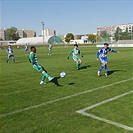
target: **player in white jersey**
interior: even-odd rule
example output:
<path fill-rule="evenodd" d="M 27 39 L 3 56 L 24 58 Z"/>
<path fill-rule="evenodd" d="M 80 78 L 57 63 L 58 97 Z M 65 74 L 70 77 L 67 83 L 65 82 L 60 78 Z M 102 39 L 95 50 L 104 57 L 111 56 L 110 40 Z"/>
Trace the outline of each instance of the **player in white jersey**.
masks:
<path fill-rule="evenodd" d="M 111 49 L 109 46 L 108 48 L 109 44 L 108 43 L 104 43 L 104 47 L 101 48 L 97 53 L 97 60 L 100 60 L 102 64 L 100 67 L 100 69 L 98 71 L 98 76 L 100 76 L 100 73 L 105 66 L 105 76 L 107 76 L 108 72 L 108 64 L 107 53 L 110 51 L 115 53 L 119 53 L 119 51 Z"/>
<path fill-rule="evenodd" d="M 11 58 L 12 58 L 12 62 L 15 63 L 15 60 L 12 48 L 11 49 L 11 45 L 8 45 L 8 47 L 6 51 L 8 53 L 8 57 L 6 61 L 7 64 L 9 60 Z"/>

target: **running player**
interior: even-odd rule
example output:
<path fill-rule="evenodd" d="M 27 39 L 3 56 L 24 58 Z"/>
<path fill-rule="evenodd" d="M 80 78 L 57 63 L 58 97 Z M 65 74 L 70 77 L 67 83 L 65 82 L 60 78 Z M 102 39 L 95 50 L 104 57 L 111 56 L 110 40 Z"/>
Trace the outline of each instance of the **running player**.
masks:
<path fill-rule="evenodd" d="M 12 62 L 15 63 L 15 60 L 12 48 L 11 49 L 11 45 L 8 45 L 8 47 L 6 51 L 8 53 L 8 57 L 6 61 L 7 64 L 9 60 L 11 58 L 12 58 Z"/>
<path fill-rule="evenodd" d="M 32 62 L 32 67 L 36 70 L 42 73 L 42 79 L 40 83 L 41 84 L 46 84 L 46 82 L 44 82 L 45 78 L 48 78 L 49 81 L 51 81 L 55 78 L 53 77 L 48 75 L 46 70 L 38 63 L 38 61 L 37 57 L 35 53 L 36 53 L 36 49 L 35 46 L 31 46 L 30 50 L 31 48 L 31 51 L 29 56 L 29 60 L 31 64 Z"/>
<path fill-rule="evenodd" d="M 48 49 L 49 51 L 48 55 L 51 55 L 52 53 L 52 46 L 53 48 L 51 41 L 48 45 Z"/>
<path fill-rule="evenodd" d="M 107 53 L 110 51 L 115 53 L 119 53 L 120 52 L 116 50 L 112 50 L 109 46 L 108 48 L 109 44 L 108 43 L 104 43 L 104 47 L 101 48 L 97 53 L 97 60 L 100 60 L 102 64 L 100 67 L 100 69 L 98 71 L 98 76 L 101 76 L 100 73 L 105 66 L 105 76 L 107 76 L 108 72 L 108 64 Z"/>
<path fill-rule="evenodd" d="M 76 44 L 74 44 L 74 49 L 71 50 L 68 55 L 67 59 L 69 59 L 70 55 L 73 54 L 73 59 L 75 63 L 76 61 L 76 69 L 79 70 L 80 70 L 80 65 L 82 64 L 82 60 L 78 57 L 79 54 L 82 58 L 84 56 L 81 54 L 79 48 L 78 50 L 78 45 Z"/>
<path fill-rule="evenodd" d="M 28 47 L 27 42 L 24 47 L 25 51 L 25 55 L 29 54 L 28 53 Z"/>

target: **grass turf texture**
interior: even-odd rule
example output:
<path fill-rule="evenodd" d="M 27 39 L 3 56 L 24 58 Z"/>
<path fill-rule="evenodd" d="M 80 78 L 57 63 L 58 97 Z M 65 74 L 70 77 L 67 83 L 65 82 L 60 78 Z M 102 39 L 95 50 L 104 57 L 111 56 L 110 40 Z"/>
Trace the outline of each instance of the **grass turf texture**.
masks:
<path fill-rule="evenodd" d="M 81 52 L 85 56 L 82 58 L 83 62 L 81 66 L 81 71 L 76 71 L 75 64 L 71 58 L 67 61 L 67 56 L 68 52 L 73 48 L 68 46 L 67 48 L 61 47 L 62 48 L 53 47 L 52 56 L 48 56 L 48 49 L 45 47 L 37 47 L 37 56 L 41 65 L 45 67 L 49 74 L 50 75 L 55 76 L 54 82 L 49 82 L 45 85 L 40 85 L 39 83 L 41 79 L 41 73 L 40 73 L 33 69 L 31 65 L 28 61 L 28 55 L 24 55 L 24 50 L 14 50 L 15 60 L 16 58 L 16 64 L 13 64 L 10 59 L 9 64 L 5 63 L 7 56 L 5 52 L 5 49 L 0 51 L 1 56 L 0 57 L 1 62 L 0 67 L 0 81 L 1 87 L 0 92 L 0 102 L 1 104 L 0 109 L 1 113 L 0 120 L 1 124 L 0 132 L 3 133 L 66 133 L 124 133 L 130 133 L 131 131 L 126 130 L 91 118 L 86 116 L 81 115 L 75 112 L 78 110 L 92 105 L 113 97 L 124 93 L 132 90 L 132 80 L 127 81 L 114 85 L 109 86 L 90 92 L 74 96 L 72 95 L 103 86 L 132 78 L 132 52 L 133 48 L 112 48 L 119 50 L 121 54 L 108 53 L 109 65 L 109 76 L 107 77 L 104 76 L 104 70 L 101 72 L 102 76 L 100 77 L 97 76 L 97 72 L 100 66 L 100 62 L 96 60 L 96 53 L 99 48 L 91 47 L 80 47 Z M 132 98 L 132 94 L 131 94 L 97 107 L 89 111 L 91 113 L 131 127 L 133 127 L 133 110 L 132 106 L 133 102 Z M 60 78 L 59 75 L 64 70 L 68 75 L 64 78 Z M 26 108 L 28 110 L 22 110 Z M 64 99 L 60 98 L 67 97 Z M 41 106 L 42 102 L 44 104 Z"/>

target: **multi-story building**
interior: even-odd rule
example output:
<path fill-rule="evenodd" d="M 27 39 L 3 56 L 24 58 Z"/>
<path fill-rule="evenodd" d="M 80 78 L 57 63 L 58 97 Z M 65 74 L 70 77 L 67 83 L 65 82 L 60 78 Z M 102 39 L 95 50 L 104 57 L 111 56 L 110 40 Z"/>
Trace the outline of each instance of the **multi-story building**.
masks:
<path fill-rule="evenodd" d="M 47 29 L 43 31 L 42 29 L 42 37 L 43 35 L 44 33 L 44 36 L 56 36 L 56 31 L 55 30 Z"/>
<path fill-rule="evenodd" d="M 20 38 L 26 38 L 31 37 L 35 37 L 36 34 L 35 31 L 31 30 L 27 30 L 23 29 L 24 30 L 17 30 L 18 33 Z"/>
<path fill-rule="evenodd" d="M 5 38 L 4 29 L 0 29 L 0 39 L 5 40 Z"/>
<path fill-rule="evenodd" d="M 126 29 L 130 32 L 132 32 L 133 30 L 133 24 L 129 23 L 130 24 L 121 24 L 116 26 L 118 27 L 123 30 L 121 31 L 124 32 L 126 31 Z"/>
<path fill-rule="evenodd" d="M 131 23 L 128 24 L 122 24 L 118 25 L 106 26 L 101 27 L 97 28 L 97 34 L 100 35 L 102 31 L 107 31 L 108 34 L 112 36 L 114 36 L 114 34 L 116 31 L 117 27 L 118 27 L 123 30 L 121 31 L 124 32 L 126 31 L 126 28 L 129 32 L 133 32 L 133 24 Z"/>
<path fill-rule="evenodd" d="M 36 36 L 36 32 L 32 30 L 26 30 L 22 29 L 24 30 L 17 30 L 17 32 L 20 38 L 22 38 L 35 37 Z M 5 40 L 5 30 L 7 29 L 0 29 L 0 38 L 4 40 Z"/>

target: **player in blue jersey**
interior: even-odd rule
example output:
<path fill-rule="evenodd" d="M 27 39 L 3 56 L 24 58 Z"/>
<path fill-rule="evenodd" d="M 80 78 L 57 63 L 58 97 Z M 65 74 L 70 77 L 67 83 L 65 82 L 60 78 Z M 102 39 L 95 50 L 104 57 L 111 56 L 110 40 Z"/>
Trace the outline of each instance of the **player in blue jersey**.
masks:
<path fill-rule="evenodd" d="M 27 42 L 24 47 L 25 53 L 26 56 L 28 53 L 28 47 Z"/>
<path fill-rule="evenodd" d="M 6 61 L 7 64 L 9 60 L 11 58 L 12 58 L 12 62 L 15 63 L 15 60 L 12 48 L 11 49 L 11 45 L 8 45 L 8 47 L 6 51 L 8 53 L 8 57 Z"/>
<path fill-rule="evenodd" d="M 98 71 L 98 76 L 100 76 L 100 73 L 105 66 L 105 76 L 107 76 L 108 72 L 108 64 L 107 53 L 110 51 L 115 53 L 119 53 L 119 51 L 111 49 L 109 46 L 108 48 L 109 44 L 108 43 L 104 43 L 104 47 L 101 48 L 97 53 L 97 60 L 100 60 L 102 64 L 100 67 L 100 69 Z"/>
<path fill-rule="evenodd" d="M 71 50 L 68 55 L 67 59 L 69 59 L 70 55 L 73 54 L 73 59 L 76 63 L 76 66 L 77 70 L 80 70 L 80 65 L 82 64 L 82 60 L 78 57 L 79 54 L 82 58 L 84 56 L 81 54 L 79 48 L 78 50 L 78 45 L 76 44 L 74 44 L 74 49 Z"/>

